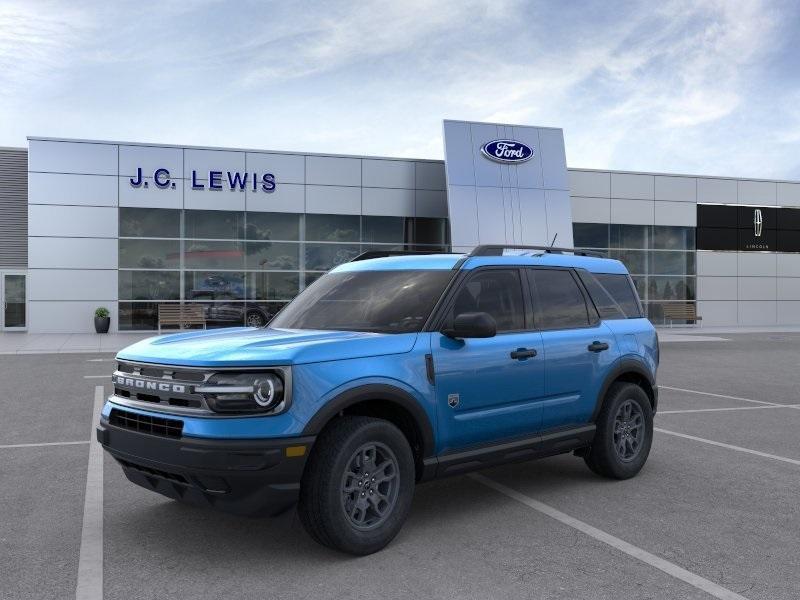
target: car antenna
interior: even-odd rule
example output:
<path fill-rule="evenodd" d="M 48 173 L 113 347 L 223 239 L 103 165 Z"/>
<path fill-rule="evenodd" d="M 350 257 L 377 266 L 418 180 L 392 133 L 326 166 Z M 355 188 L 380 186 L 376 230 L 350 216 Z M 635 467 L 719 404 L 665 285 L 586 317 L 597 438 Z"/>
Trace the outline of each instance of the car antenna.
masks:
<path fill-rule="evenodd" d="M 552 249 L 554 246 L 558 233 L 559 232 L 556 232 L 550 245 L 549 244 L 549 249 Z"/>

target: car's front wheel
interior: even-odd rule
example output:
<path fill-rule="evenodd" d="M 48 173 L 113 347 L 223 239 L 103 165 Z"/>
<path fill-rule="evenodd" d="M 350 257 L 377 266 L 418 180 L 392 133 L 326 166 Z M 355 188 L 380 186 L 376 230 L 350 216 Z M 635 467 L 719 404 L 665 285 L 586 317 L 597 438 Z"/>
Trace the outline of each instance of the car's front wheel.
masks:
<path fill-rule="evenodd" d="M 302 480 L 298 511 L 305 529 L 319 543 L 351 554 L 366 555 L 382 549 L 397 535 L 409 512 L 415 484 L 414 459 L 408 442 L 402 432 L 388 421 L 364 416 L 345 416 L 336 420 L 321 433 L 315 444 Z"/>
<path fill-rule="evenodd" d="M 612 385 L 607 394 L 596 423 L 597 428 L 594 440 L 584 459 L 588 467 L 597 474 L 616 479 L 625 479 L 635 476 L 645 464 L 650 451 L 653 435 L 653 415 L 649 397 L 641 387 L 633 383 L 619 382 Z"/>

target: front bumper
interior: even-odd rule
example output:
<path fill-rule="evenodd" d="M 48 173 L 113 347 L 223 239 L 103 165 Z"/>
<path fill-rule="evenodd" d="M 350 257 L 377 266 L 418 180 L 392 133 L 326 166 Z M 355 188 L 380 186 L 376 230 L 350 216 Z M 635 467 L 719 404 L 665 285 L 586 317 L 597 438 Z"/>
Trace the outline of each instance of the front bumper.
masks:
<path fill-rule="evenodd" d="M 122 467 L 126 476 L 131 482 L 174 499 L 242 515 L 252 516 L 277 514 L 290 507 L 297 501 L 302 474 L 315 437 L 309 436 L 274 439 L 240 440 L 215 440 L 185 437 L 177 439 L 142 433 L 110 425 L 103 417 L 96 431 L 97 439 Z M 302 455 L 298 456 L 300 447 L 304 447 Z"/>

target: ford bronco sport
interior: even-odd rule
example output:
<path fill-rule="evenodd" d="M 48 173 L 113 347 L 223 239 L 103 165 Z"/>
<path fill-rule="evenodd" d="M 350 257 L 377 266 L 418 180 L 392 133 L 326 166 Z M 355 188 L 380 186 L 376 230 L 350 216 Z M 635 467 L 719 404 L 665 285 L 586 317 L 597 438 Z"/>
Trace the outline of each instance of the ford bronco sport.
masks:
<path fill-rule="evenodd" d="M 574 452 L 598 475 L 622 480 L 638 474 L 649 454 L 658 395 L 655 381 L 659 355 L 656 331 L 644 316 L 634 285 L 622 263 L 571 250 L 537 247 L 511 249 L 482 245 L 469 254 L 405 255 L 370 258 L 370 252 L 334 269 L 307 288 L 265 327 L 188 332 L 143 340 L 118 353 L 112 393 L 104 407 L 96 436 L 130 481 L 174 499 L 244 514 L 275 514 L 297 504 L 301 522 L 319 543 L 353 554 L 368 554 L 383 548 L 397 534 L 409 512 L 415 483 L 501 463 Z"/>

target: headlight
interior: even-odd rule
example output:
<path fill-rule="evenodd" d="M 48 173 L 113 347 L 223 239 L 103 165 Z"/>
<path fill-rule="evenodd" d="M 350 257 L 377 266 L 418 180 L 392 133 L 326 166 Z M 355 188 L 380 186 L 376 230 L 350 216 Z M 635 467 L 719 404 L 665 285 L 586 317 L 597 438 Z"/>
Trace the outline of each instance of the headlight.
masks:
<path fill-rule="evenodd" d="M 285 408 L 284 384 L 282 379 L 277 373 L 232 373 L 223 372 L 212 375 L 203 386 L 195 388 L 196 392 L 203 394 L 209 407 L 216 412 L 225 413 L 252 413 L 256 412 L 271 413 L 279 412 Z"/>

